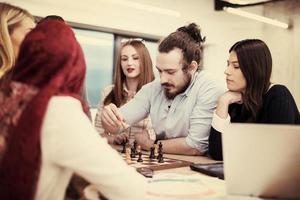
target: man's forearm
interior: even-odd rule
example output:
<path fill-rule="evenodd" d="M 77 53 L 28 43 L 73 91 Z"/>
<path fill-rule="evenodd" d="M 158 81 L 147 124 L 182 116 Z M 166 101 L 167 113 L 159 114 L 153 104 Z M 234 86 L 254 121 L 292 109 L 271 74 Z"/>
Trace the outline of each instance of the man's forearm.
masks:
<path fill-rule="evenodd" d="M 203 155 L 203 152 L 201 152 L 198 150 L 189 146 L 186 142 L 186 139 L 184 138 L 173 138 L 175 139 L 159 140 L 159 142 L 162 142 L 163 146 L 163 152 L 166 153 L 174 154 L 191 155 Z"/>

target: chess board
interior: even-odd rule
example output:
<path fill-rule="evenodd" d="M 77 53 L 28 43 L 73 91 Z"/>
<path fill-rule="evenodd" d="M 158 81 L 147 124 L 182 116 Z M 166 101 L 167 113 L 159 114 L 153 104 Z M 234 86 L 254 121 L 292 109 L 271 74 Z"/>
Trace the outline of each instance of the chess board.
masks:
<path fill-rule="evenodd" d="M 137 158 L 131 158 L 131 161 L 127 162 L 127 164 L 137 169 L 142 168 L 148 168 L 154 170 L 154 171 L 168 169 L 183 167 L 188 166 L 192 163 L 191 162 L 170 158 L 164 156 L 164 161 L 163 163 L 159 163 L 157 159 L 150 159 L 148 154 L 143 153 L 142 156 L 143 162 L 137 162 L 138 156 L 135 157 Z M 125 161 L 126 161 L 124 153 L 120 153 Z"/>

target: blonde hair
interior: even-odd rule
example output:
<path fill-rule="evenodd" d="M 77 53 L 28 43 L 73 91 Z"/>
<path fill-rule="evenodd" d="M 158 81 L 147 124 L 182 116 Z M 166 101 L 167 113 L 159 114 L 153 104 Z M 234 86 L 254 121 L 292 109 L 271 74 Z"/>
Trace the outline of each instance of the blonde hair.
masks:
<path fill-rule="evenodd" d="M 5 3 L 0 3 L 0 79 L 15 63 L 16 57 L 13 49 L 13 45 L 10 36 L 13 33 L 14 29 L 20 25 L 21 21 L 28 17 L 34 20 L 33 16 L 27 11 L 19 7 L 15 6 Z"/>

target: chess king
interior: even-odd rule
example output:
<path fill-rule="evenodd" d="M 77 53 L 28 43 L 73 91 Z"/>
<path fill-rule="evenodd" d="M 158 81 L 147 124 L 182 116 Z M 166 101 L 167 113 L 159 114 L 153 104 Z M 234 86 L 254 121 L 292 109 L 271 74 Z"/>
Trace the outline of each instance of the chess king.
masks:
<path fill-rule="evenodd" d="M 156 67 L 160 75 L 160 79 L 147 84 L 142 87 L 132 100 L 119 108 L 115 104 L 110 104 L 104 107 L 101 117 L 103 127 L 109 132 L 114 133 L 118 131 L 119 127 L 125 122 L 131 126 L 149 115 L 155 132 L 156 139 L 150 137 L 148 133 L 143 132 L 134 136 L 141 148 L 148 150 L 153 146 L 155 140 L 160 140 L 164 147 L 163 151 L 167 153 L 193 155 L 203 155 L 208 149 L 208 139 L 214 108 L 215 110 L 218 97 L 224 92 L 218 84 L 208 76 L 206 72 L 200 68 L 202 45 L 205 39 L 201 35 L 200 30 L 194 22 L 186 26 L 181 27 L 163 39 L 159 45 L 156 63 Z"/>

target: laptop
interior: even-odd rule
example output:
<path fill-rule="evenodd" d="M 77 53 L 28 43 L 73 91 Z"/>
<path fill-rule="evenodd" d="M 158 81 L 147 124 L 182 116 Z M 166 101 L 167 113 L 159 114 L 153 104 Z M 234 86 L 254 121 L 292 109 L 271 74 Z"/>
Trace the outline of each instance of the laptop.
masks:
<path fill-rule="evenodd" d="M 243 195 L 268 198 L 273 198 L 300 199 L 300 125 L 277 125 L 255 124 L 244 124 L 234 123 L 229 125 L 222 135 L 223 148 L 224 170 L 226 189 L 228 195 Z"/>

